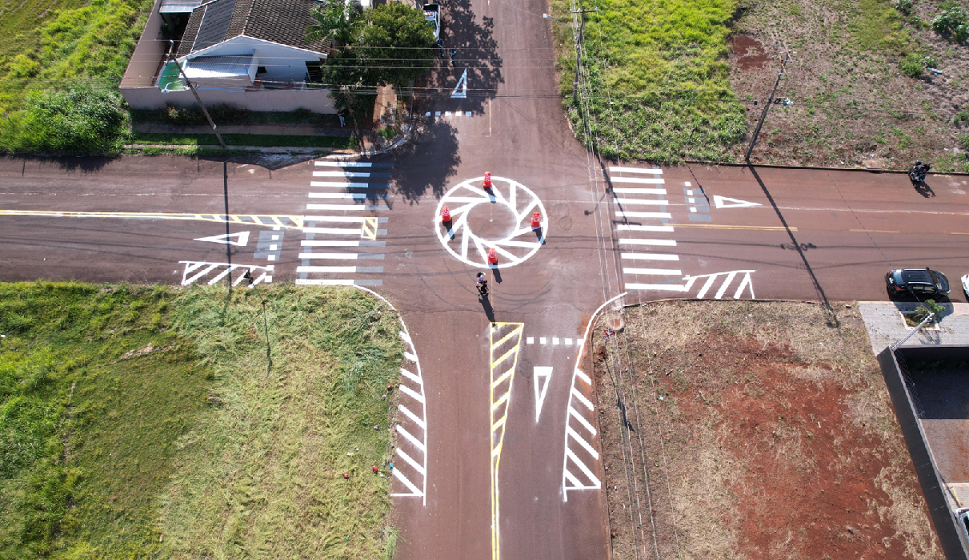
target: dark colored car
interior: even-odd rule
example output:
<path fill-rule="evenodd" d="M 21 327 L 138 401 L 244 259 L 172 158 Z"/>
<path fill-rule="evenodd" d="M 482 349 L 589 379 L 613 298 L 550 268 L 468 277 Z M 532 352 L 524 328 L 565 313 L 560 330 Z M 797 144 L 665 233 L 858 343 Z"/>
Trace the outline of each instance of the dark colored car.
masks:
<path fill-rule="evenodd" d="M 893 270 L 886 275 L 887 288 L 890 295 L 897 295 L 908 294 L 920 299 L 947 295 L 950 290 L 949 282 L 943 273 L 926 268 L 922 269 L 899 269 Z"/>

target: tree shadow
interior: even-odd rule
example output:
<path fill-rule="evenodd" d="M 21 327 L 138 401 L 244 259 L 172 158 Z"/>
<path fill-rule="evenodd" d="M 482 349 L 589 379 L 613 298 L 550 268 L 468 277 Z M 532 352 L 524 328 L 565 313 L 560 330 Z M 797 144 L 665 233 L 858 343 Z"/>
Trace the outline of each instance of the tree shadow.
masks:
<path fill-rule="evenodd" d="M 461 100 L 461 110 L 482 113 L 485 101 L 495 97 L 498 85 L 504 81 L 501 73 L 502 59 L 497 53 L 497 42 L 493 37 L 494 19 L 489 17 L 481 17 L 481 23 L 477 23 L 470 0 L 457 0 L 442 5 L 443 13 L 442 42 L 444 47 L 439 51 L 441 63 L 426 77 L 424 84 L 432 99 L 450 95 L 459 82 L 463 73 L 467 69 L 467 97 Z"/>
<path fill-rule="evenodd" d="M 416 202 L 429 191 L 434 197 L 439 198 L 444 194 L 448 179 L 454 176 L 461 161 L 458 151 L 458 142 L 455 128 L 447 122 L 440 120 L 414 131 L 413 139 L 393 152 L 395 157 L 394 176 L 396 187 L 395 193 L 401 195 L 404 199 L 412 204 Z"/>
<path fill-rule="evenodd" d="M 25 156 L 18 156 L 26 162 L 36 162 L 56 165 L 62 169 L 73 172 L 88 173 L 96 173 L 100 171 L 109 164 L 119 159 L 120 156 L 109 157 L 107 156 L 40 156 L 29 155 Z"/>

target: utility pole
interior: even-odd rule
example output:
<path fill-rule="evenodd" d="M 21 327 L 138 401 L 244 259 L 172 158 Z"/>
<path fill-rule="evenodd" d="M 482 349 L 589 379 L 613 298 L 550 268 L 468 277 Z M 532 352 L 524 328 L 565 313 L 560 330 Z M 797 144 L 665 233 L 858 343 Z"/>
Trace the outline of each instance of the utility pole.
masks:
<path fill-rule="evenodd" d="M 784 52 L 781 62 L 781 68 L 772 90 L 765 106 L 760 120 L 755 129 L 750 143 L 745 154 L 745 162 L 750 165 L 750 156 L 754 147 L 759 134 L 764 123 L 770 107 L 773 102 L 780 81 L 785 73 L 786 65 L 790 59 L 790 52 Z"/>
<path fill-rule="evenodd" d="M 170 45 L 170 58 L 175 62 L 180 74 L 193 94 L 197 102 L 223 149 L 228 149 L 217 129 L 217 127 L 210 116 L 193 85 L 188 78 L 178 61 L 174 51 L 174 41 L 169 39 Z"/>
<path fill-rule="evenodd" d="M 573 93 L 577 101 L 580 79 L 581 57 L 581 43 L 584 20 L 582 14 L 586 13 L 597 12 L 597 9 L 590 10 L 579 9 L 569 11 L 573 16 L 573 25 L 571 30 L 573 35 L 574 44 L 576 51 L 576 72 L 573 84 L 574 88 Z M 542 18 L 551 20 L 568 29 L 566 24 L 554 17 L 544 12 Z"/>

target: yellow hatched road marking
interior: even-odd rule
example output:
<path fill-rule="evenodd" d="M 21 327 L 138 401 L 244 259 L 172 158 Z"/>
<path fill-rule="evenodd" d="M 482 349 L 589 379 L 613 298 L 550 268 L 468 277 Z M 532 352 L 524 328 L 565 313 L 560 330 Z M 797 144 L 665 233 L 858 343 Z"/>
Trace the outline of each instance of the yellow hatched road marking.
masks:
<path fill-rule="evenodd" d="M 376 241 L 378 226 L 378 219 L 375 217 L 364 217 L 362 225 L 361 237 Z"/>
<path fill-rule="evenodd" d="M 492 447 L 491 470 L 492 543 L 492 560 L 500 560 L 498 473 L 504 434 L 511 394 L 521 341 L 521 334 L 523 330 L 523 323 L 492 323 L 489 328 L 491 387 L 490 386 Z M 495 359 L 496 350 L 515 338 L 514 345 L 499 358 Z M 508 386 L 496 400 L 496 388 L 508 379 Z M 507 370 L 496 370 L 498 366 L 506 361 L 512 356 L 511 363 Z M 510 327 L 512 331 L 495 341 L 495 338 L 503 329 Z M 497 415 L 498 409 L 505 405 L 500 415 Z"/>

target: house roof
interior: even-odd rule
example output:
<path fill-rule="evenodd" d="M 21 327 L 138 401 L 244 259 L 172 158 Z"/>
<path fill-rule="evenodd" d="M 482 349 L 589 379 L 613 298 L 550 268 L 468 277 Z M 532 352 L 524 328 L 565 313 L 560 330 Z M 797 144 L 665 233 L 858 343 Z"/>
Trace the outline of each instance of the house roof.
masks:
<path fill-rule="evenodd" d="M 307 41 L 306 36 L 308 27 L 316 22 L 311 13 L 311 9 L 321 5 L 320 0 L 213 0 L 199 6 L 193 10 L 179 47 L 177 56 L 182 57 L 236 37 L 243 36 L 322 53 L 325 45 L 320 41 Z"/>

